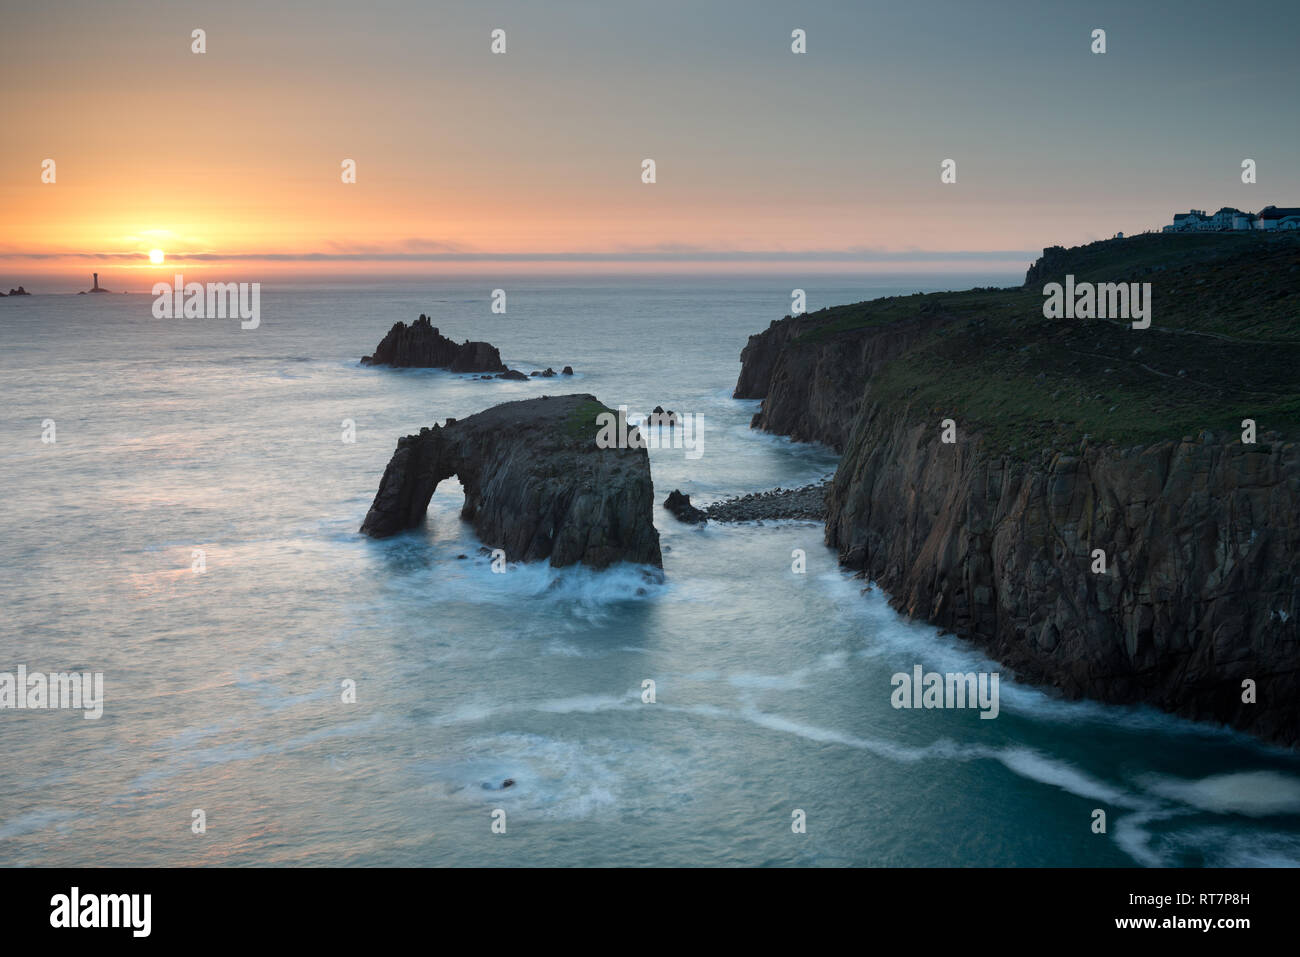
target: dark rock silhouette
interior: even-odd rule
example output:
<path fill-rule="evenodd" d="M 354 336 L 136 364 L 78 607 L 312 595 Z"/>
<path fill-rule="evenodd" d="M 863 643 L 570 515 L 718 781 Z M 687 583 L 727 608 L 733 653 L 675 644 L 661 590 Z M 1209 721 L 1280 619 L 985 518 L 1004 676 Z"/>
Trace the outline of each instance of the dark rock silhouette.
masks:
<path fill-rule="evenodd" d="M 674 490 L 667 497 L 663 506 L 680 521 L 689 524 L 699 524 L 707 521 L 707 517 L 704 512 L 691 504 L 689 496 L 678 490 Z"/>
<path fill-rule="evenodd" d="M 379 539 L 419 525 L 438 483 L 455 474 L 466 491 L 461 517 L 472 524 L 484 545 L 503 549 L 509 561 L 548 561 L 555 566 L 583 564 L 599 569 L 623 561 L 663 567 L 658 534 L 653 524 L 653 495 L 648 454 L 644 448 L 599 448 L 596 416 L 611 411 L 590 395 L 578 394 L 505 403 L 459 421 L 453 420 L 400 439 L 360 531 Z"/>
<path fill-rule="evenodd" d="M 561 371 L 561 375 L 572 375 L 574 374 L 573 370 L 571 366 L 565 365 Z"/>
<path fill-rule="evenodd" d="M 516 370 L 512 370 L 508 369 L 506 372 L 497 374 L 495 378 L 510 380 L 520 380 L 527 381 L 528 376 Z"/>
<path fill-rule="evenodd" d="M 441 335 L 424 314 L 409 326 L 401 322 L 395 323 L 376 349 L 374 354 L 361 359 L 362 365 L 386 365 L 396 367 L 425 368 L 444 368 L 457 372 L 503 372 L 507 369 L 501 361 L 498 349 L 486 342 L 467 341 L 461 345 Z"/>
<path fill-rule="evenodd" d="M 21 285 L 15 289 L 11 288 L 8 294 L 10 296 L 17 296 L 30 295 L 30 293 L 25 290 Z"/>
<path fill-rule="evenodd" d="M 656 406 L 650 415 L 647 419 L 647 425 L 652 427 L 661 426 L 675 427 L 680 423 L 677 414 L 670 410 L 665 410 L 660 406 Z"/>

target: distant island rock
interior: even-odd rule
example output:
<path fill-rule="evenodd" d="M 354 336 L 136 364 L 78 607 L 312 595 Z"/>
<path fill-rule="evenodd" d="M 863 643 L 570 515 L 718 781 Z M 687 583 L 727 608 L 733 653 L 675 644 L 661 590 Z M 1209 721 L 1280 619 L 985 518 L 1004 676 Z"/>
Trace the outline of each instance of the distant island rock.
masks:
<path fill-rule="evenodd" d="M 23 286 L 19 285 L 16 289 L 12 288 L 9 291 L 8 296 L 21 296 L 30 295 L 30 293 L 25 290 Z M 0 294 L 1 297 L 5 294 Z"/>
<path fill-rule="evenodd" d="M 466 342 L 460 345 L 439 333 L 426 315 L 422 315 L 409 326 L 402 322 L 395 323 L 373 353 L 360 359 L 363 365 L 383 365 L 412 368 L 444 368 L 458 372 L 507 372 L 497 348 L 486 342 Z"/>
<path fill-rule="evenodd" d="M 600 448 L 596 443 L 598 414 L 613 412 L 588 393 L 507 402 L 459 421 L 452 419 L 399 440 L 360 532 L 379 539 L 419 525 L 439 482 L 457 475 L 466 493 L 460 518 L 471 523 L 484 545 L 503 549 L 509 561 L 547 561 L 557 567 L 581 564 L 600 570 L 620 561 L 662 567 L 659 535 L 653 523 L 653 488 L 646 448 Z"/>
<path fill-rule="evenodd" d="M 91 290 L 88 291 L 91 293 L 107 293 L 111 291 L 98 285 L 98 274 L 97 272 L 93 274 L 93 286 Z"/>
<path fill-rule="evenodd" d="M 502 363 L 498 349 L 487 342 L 468 341 L 459 345 L 441 334 L 428 317 L 422 314 L 409 326 L 402 322 L 394 324 L 372 355 L 360 359 L 362 365 L 381 365 L 410 368 L 441 368 L 456 372 L 496 374 L 478 376 L 482 379 L 526 381 L 531 377 L 553 378 L 558 374 L 551 368 L 526 374 L 508 368 Z M 573 375 L 572 366 L 564 366 L 562 375 Z"/>

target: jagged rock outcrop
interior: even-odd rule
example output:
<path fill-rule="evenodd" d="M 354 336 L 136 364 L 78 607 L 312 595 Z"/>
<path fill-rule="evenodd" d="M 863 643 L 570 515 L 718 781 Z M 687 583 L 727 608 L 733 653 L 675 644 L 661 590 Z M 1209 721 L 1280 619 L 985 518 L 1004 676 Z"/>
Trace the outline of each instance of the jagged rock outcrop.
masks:
<path fill-rule="evenodd" d="M 590 395 L 580 394 L 505 403 L 459 421 L 453 420 L 400 439 L 360 531 L 374 537 L 385 537 L 420 524 L 438 483 L 455 474 L 466 491 L 461 519 L 471 522 L 484 545 L 503 549 L 510 561 L 548 561 L 555 566 L 583 564 L 599 569 L 622 561 L 663 567 L 658 534 L 653 523 L 653 495 L 648 454 L 644 448 L 598 448 L 596 416 L 610 411 Z"/>
<path fill-rule="evenodd" d="M 687 524 L 700 524 L 707 521 L 707 517 L 703 511 L 692 505 L 690 498 L 679 490 L 674 490 L 667 497 L 663 504 L 665 509 L 671 513 L 678 520 Z"/>
<path fill-rule="evenodd" d="M 1062 246 L 1056 245 L 1042 249 L 1044 254 L 1028 268 L 1024 284 L 1026 288 L 1040 287 L 1046 282 L 1055 280 L 1064 274 L 1070 267 L 1072 261 L 1066 248 Z"/>
<path fill-rule="evenodd" d="M 31 294 L 21 285 L 16 288 L 11 288 L 9 291 L 8 296 L 25 296 Z"/>
<path fill-rule="evenodd" d="M 397 367 L 444 368 L 457 372 L 506 372 L 506 366 L 502 363 L 498 349 L 486 342 L 469 341 L 459 344 L 442 335 L 424 314 L 409 326 L 402 322 L 395 323 L 376 348 L 374 354 L 361 359 L 362 365 L 387 365 Z"/>

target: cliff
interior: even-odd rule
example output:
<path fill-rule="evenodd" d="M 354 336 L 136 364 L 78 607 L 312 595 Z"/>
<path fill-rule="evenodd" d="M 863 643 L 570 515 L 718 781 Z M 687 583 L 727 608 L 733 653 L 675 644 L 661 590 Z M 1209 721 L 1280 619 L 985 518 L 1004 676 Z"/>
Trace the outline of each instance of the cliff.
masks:
<path fill-rule="evenodd" d="M 360 531 L 374 537 L 385 537 L 420 524 L 438 483 L 455 474 L 466 492 L 461 518 L 471 523 L 484 545 L 503 549 L 510 561 L 548 560 L 554 566 L 583 564 L 599 569 L 622 561 L 663 567 L 658 533 L 653 524 L 653 492 L 647 451 L 643 448 L 598 448 L 596 415 L 610 411 L 590 395 L 578 394 L 505 403 L 459 421 L 453 420 L 400 439 Z"/>
<path fill-rule="evenodd" d="M 1187 717 L 1222 722 L 1285 745 L 1300 743 L 1300 453 L 1300 320 L 1294 305 L 1300 244 L 1295 236 L 1180 245 L 1172 235 L 1051 250 L 1031 269 L 1025 288 L 896 297 L 784 320 L 749 341 L 737 392 L 764 398 L 755 425 L 798 438 L 820 438 L 844 452 L 828 498 L 827 540 L 845 565 L 880 583 L 897 609 L 967 638 L 1025 679 L 1056 687 L 1068 697 L 1152 704 Z M 1104 320 L 1046 320 L 1040 284 L 1067 273 L 1100 281 L 1153 282 L 1153 325 L 1144 331 Z M 1257 442 L 1243 442 L 1243 418 L 1256 421 Z M 1242 702 L 1245 679 L 1256 682 L 1256 703 Z M 955 425 L 955 442 L 943 442 L 941 422 Z M 1094 571 L 1097 548 L 1105 552 L 1106 571 Z"/>
<path fill-rule="evenodd" d="M 395 323 L 377 347 L 374 354 L 361 358 L 362 365 L 387 365 L 397 367 L 443 368 L 458 372 L 507 372 L 498 350 L 488 343 L 468 341 L 460 345 L 440 334 L 427 317 L 422 315 L 409 326 L 401 322 Z"/>
<path fill-rule="evenodd" d="M 765 400 L 750 426 L 802 441 L 820 442 L 842 452 L 860 409 L 866 385 L 872 370 L 906 348 L 930 326 L 929 317 L 921 314 L 898 323 L 892 336 L 836 335 L 836 328 L 821 312 L 772 322 L 768 329 L 751 337 L 741 354 L 742 370 L 733 397 Z"/>

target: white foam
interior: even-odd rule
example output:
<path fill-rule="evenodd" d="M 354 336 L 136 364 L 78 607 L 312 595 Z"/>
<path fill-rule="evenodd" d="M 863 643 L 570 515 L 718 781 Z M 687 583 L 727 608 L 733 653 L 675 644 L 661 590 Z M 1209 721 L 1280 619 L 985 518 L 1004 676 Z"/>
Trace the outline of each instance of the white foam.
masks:
<path fill-rule="evenodd" d="M 443 781 L 451 794 L 473 803 L 505 807 L 510 817 L 580 820 L 609 813 L 625 814 L 635 809 L 640 796 L 647 791 L 643 782 L 629 779 L 628 769 L 651 776 L 657 782 L 676 779 L 660 761 L 652 761 L 647 754 L 617 741 L 589 739 L 578 742 L 536 734 L 506 732 L 468 742 L 468 755 L 463 759 L 433 764 L 434 775 Z M 508 777 L 516 783 L 506 790 L 497 786 Z M 635 750 L 636 761 L 629 760 Z"/>
<path fill-rule="evenodd" d="M 985 656 L 975 645 L 951 635 L 943 635 L 933 624 L 905 619 L 888 604 L 889 596 L 875 584 L 869 584 L 841 569 L 817 577 L 840 613 L 860 621 L 868 642 L 857 655 L 911 665 L 919 663 L 936 672 L 997 672 L 1002 675 L 999 692 L 1001 709 L 1040 721 L 1068 724 L 1094 723 L 1134 730 L 1145 730 L 1215 738 L 1230 738 L 1261 749 L 1268 748 L 1231 729 L 1189 721 L 1148 706 L 1124 706 L 1086 700 L 1068 701 L 1049 690 L 1014 682 L 1014 671 Z"/>
<path fill-rule="evenodd" d="M 1059 788 L 1077 796 L 1123 807 L 1143 807 L 1143 802 L 1121 790 L 1096 779 L 1067 763 L 1044 755 L 1027 748 L 1014 747 L 1000 750 L 996 755 L 997 759 L 1009 769 L 1022 777 Z"/>
<path fill-rule="evenodd" d="M 1219 814 L 1239 814 L 1248 816 L 1291 815 L 1300 814 L 1300 779 L 1272 771 L 1252 771 L 1213 775 L 1199 780 L 1149 776 L 1143 781 L 1152 792 L 1201 810 Z"/>

